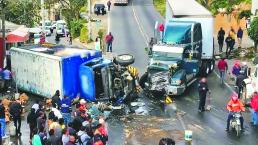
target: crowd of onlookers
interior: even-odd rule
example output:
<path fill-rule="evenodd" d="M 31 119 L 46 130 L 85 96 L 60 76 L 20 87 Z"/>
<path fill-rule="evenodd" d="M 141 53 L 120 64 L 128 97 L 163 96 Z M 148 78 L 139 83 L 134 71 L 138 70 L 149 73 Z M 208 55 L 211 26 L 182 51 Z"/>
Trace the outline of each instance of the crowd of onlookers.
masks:
<path fill-rule="evenodd" d="M 223 52 L 223 48 L 224 42 L 225 40 L 226 46 L 226 57 L 228 57 L 231 53 L 231 52 L 234 48 L 236 41 L 238 45 L 238 48 L 241 48 L 242 46 L 243 30 L 240 26 L 236 33 L 234 29 L 233 28 L 232 26 L 230 30 L 227 35 L 225 39 L 225 36 L 226 34 L 224 28 L 223 30 L 222 26 L 218 32 L 217 36 L 219 47 L 219 51 L 220 53 Z"/>
<path fill-rule="evenodd" d="M 74 144 L 83 145 L 104 145 L 108 143 L 107 126 L 104 117 L 103 113 L 92 103 L 87 103 L 84 99 L 80 99 L 77 103 L 74 103 L 75 109 L 72 105 L 73 103 L 70 98 L 65 96 L 60 99 L 60 94 L 57 90 L 55 94 L 52 98 L 52 104 L 51 108 L 47 111 L 45 106 L 43 102 L 37 101 L 33 104 L 26 118 L 30 131 L 30 143 L 33 145 L 76 145 Z M 16 131 L 16 136 L 22 136 L 21 125 L 21 121 L 22 107 L 18 98 L 17 100 L 11 103 L 9 111 L 12 117 Z M 5 136 L 5 130 L 4 111 L 5 109 L 2 104 L 2 101 L 0 101 L 0 114 L 1 132 L 1 136 Z"/>

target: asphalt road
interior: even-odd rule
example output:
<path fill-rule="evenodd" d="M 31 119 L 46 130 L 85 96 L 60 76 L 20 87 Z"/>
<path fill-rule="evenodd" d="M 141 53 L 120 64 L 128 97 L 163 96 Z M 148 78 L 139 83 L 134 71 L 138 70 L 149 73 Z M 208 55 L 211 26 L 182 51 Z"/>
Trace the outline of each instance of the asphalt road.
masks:
<path fill-rule="evenodd" d="M 244 113 L 246 131 L 242 134 L 240 138 L 237 138 L 233 132 L 224 132 L 226 124 L 227 112 L 225 107 L 231 93 L 231 89 L 226 85 L 220 86 L 218 76 L 213 72 L 208 78 L 208 84 L 212 93 L 212 98 L 211 100 L 212 108 L 211 112 L 197 113 L 198 101 L 197 83 L 195 83 L 188 89 L 184 95 L 175 98 L 179 112 L 184 112 L 186 115 L 182 115 L 183 125 L 177 121 L 176 125 L 177 129 L 183 131 L 183 128 L 193 130 L 193 144 L 198 145 L 244 145 L 253 145 L 257 144 L 258 140 L 257 128 L 250 125 L 250 113 Z M 162 22 L 163 20 L 161 16 L 155 11 L 151 0 L 132 0 L 128 6 L 118 6 L 112 7 L 110 16 L 111 24 L 110 30 L 113 34 L 115 39 L 113 45 L 114 53 L 128 53 L 135 56 L 135 66 L 139 68 L 140 72 L 143 73 L 148 62 L 147 55 L 143 48 L 147 46 L 146 42 L 154 33 L 153 29 L 156 21 Z M 144 136 L 138 134 L 134 138 L 133 136 L 126 138 L 126 133 L 120 128 L 119 132 L 123 132 L 124 134 L 120 136 L 116 136 L 110 137 L 110 141 L 117 140 L 125 140 L 126 144 L 149 144 L 146 142 L 152 142 L 153 144 L 157 144 L 157 139 L 150 134 L 148 140 L 143 141 Z M 151 118 L 156 115 L 165 113 L 160 108 L 159 112 L 157 108 L 154 114 L 143 119 L 137 123 L 142 124 L 146 121 L 146 118 Z M 154 127 L 161 129 L 162 131 L 161 125 Z M 122 125 L 120 127 L 126 127 L 126 125 Z M 163 129 L 163 131 L 167 131 L 169 129 Z M 114 141 L 114 145 L 118 144 Z M 171 117 L 175 119 L 175 116 Z M 116 139 L 112 138 L 116 137 Z"/>
<path fill-rule="evenodd" d="M 195 83 L 189 87 L 184 95 L 176 97 L 175 100 L 179 114 L 178 117 L 168 105 L 165 109 L 156 99 L 148 99 L 149 95 L 141 94 L 140 101 L 146 103 L 142 110 L 147 112 L 142 115 L 116 115 L 122 112 L 115 112 L 108 121 L 109 141 L 109 145 L 157 145 L 160 138 L 163 137 L 171 137 L 175 139 L 178 145 L 185 144 L 183 138 L 184 130 L 189 129 L 193 131 L 193 145 L 256 145 L 258 141 L 258 137 L 257 128 L 250 125 L 250 113 L 244 113 L 246 131 L 242 134 L 240 138 L 237 138 L 233 131 L 228 133 L 224 131 L 226 123 L 227 113 L 225 107 L 231 93 L 231 90 L 225 85 L 223 86 L 219 85 L 219 80 L 215 73 L 212 73 L 208 78 L 208 84 L 212 92 L 211 99 L 212 110 L 209 112 L 197 113 L 198 101 L 197 83 Z M 135 59 L 135 66 L 138 68 L 141 74 L 145 72 L 148 62 L 148 56 L 144 49 L 147 45 L 149 38 L 154 35 L 154 30 L 155 20 L 160 22 L 164 21 L 161 16 L 157 13 L 152 4 L 152 0 L 131 0 L 129 6 L 112 6 L 110 14 L 110 30 L 114 36 L 113 50 L 115 54 L 128 53 L 134 55 Z M 15 144 L 19 144 L 28 145 L 28 125 L 23 120 L 22 125 L 23 136 L 17 140 L 15 138 Z M 46 38 L 48 42 L 54 42 L 54 35 Z M 66 38 L 61 38 L 60 44 L 68 44 Z M 75 46 L 81 47 L 80 46 L 75 44 Z"/>

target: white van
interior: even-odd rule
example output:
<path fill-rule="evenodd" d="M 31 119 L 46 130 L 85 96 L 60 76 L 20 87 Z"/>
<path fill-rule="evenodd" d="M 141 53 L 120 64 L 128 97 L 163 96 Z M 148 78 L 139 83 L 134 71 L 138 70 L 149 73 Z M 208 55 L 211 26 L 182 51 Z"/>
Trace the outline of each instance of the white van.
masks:
<path fill-rule="evenodd" d="M 69 30 L 67 26 L 65 21 L 63 20 L 58 20 L 56 23 L 56 35 L 60 36 L 64 36 L 65 34 L 68 35 L 69 34 Z"/>

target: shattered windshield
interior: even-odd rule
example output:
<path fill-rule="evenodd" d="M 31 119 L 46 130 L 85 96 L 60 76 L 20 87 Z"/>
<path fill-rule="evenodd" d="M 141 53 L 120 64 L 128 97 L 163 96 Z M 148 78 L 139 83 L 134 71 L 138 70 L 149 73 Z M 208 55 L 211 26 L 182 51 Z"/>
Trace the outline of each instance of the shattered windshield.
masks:
<path fill-rule="evenodd" d="M 181 60 L 182 58 L 182 53 L 173 53 L 169 52 L 169 53 L 167 52 L 153 51 L 153 59 L 156 60 L 170 61 L 177 60 Z"/>
<path fill-rule="evenodd" d="M 191 43 L 191 25 L 187 25 L 173 24 L 169 24 L 168 26 L 167 24 L 164 34 L 164 42 L 168 43 L 177 44 L 184 44 Z"/>

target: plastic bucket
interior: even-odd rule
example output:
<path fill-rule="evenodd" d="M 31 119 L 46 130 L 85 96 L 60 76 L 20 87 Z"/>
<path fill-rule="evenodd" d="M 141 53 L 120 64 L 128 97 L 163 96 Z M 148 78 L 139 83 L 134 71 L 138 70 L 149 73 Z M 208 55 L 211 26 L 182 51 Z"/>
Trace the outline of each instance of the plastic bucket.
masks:
<path fill-rule="evenodd" d="M 185 130 L 185 136 L 184 137 L 186 141 L 192 141 L 192 131 L 190 130 Z"/>
<path fill-rule="evenodd" d="M 15 136 L 16 134 L 16 129 L 14 125 L 10 125 L 9 128 L 10 132 L 10 136 Z"/>
<path fill-rule="evenodd" d="M 20 95 L 20 93 L 15 93 L 15 100 L 19 99 Z"/>

